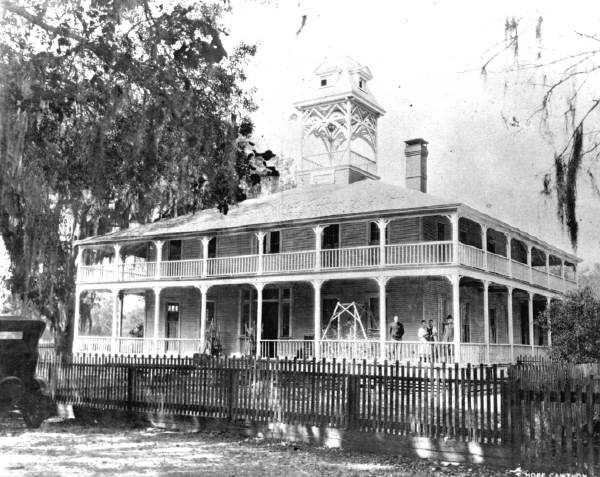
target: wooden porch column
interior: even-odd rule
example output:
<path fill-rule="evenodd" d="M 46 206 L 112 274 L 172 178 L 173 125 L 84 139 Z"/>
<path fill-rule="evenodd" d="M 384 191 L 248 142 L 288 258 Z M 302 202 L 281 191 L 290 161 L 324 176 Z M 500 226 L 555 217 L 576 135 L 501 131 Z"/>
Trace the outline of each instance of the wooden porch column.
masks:
<path fill-rule="evenodd" d="M 376 222 L 379 229 L 379 266 L 384 267 L 386 263 L 386 233 L 387 225 L 389 224 L 389 220 L 385 219 L 380 219 Z"/>
<path fill-rule="evenodd" d="M 533 276 L 532 267 L 533 269 L 532 262 L 532 247 L 530 244 L 526 244 L 527 248 L 527 264 L 529 268 L 529 282 L 532 283 L 533 281 Z"/>
<path fill-rule="evenodd" d="M 115 288 L 112 290 L 113 294 L 113 306 L 112 315 L 111 338 L 111 353 L 116 353 L 117 351 L 118 327 L 118 321 L 120 309 L 119 302 L 119 289 Z"/>
<path fill-rule="evenodd" d="M 458 212 L 451 214 L 450 218 L 452 227 L 452 239 L 453 261 L 454 264 L 459 264 L 459 217 Z M 455 318 L 455 324 L 457 321 Z"/>
<path fill-rule="evenodd" d="M 263 273 L 263 264 L 264 246 L 265 232 L 259 231 L 261 232 L 256 232 L 255 235 L 257 240 L 258 248 L 258 257 L 257 274 L 260 274 L 259 275 Z"/>
<path fill-rule="evenodd" d="M 194 286 L 201 292 L 201 307 L 200 324 L 199 331 L 200 349 L 200 353 L 204 353 L 206 349 L 206 330 L 207 308 L 207 296 L 209 285 L 203 283 Z"/>
<path fill-rule="evenodd" d="M 508 335 L 510 347 L 510 355 L 511 363 L 514 363 L 514 340 L 513 317 L 513 311 L 512 302 L 513 288 L 509 286 L 507 288 L 507 304 L 508 326 Z"/>
<path fill-rule="evenodd" d="M 320 350 L 321 330 L 321 287 L 323 283 L 323 280 L 316 279 L 311 281 L 314 291 L 314 320 L 313 324 L 314 334 L 314 350 L 313 355 L 316 359 L 320 359 L 321 354 Z"/>
<path fill-rule="evenodd" d="M 322 238 L 322 234 L 324 227 L 320 225 L 318 225 L 313 228 L 315 235 L 315 270 L 321 270 L 321 260 Z"/>
<path fill-rule="evenodd" d="M 549 289 L 549 279 L 550 268 L 549 259 L 549 254 L 546 250 L 545 255 L 545 261 L 546 281 L 546 285 Z"/>
<path fill-rule="evenodd" d="M 551 330 L 551 322 L 548 322 L 547 338 L 548 346 L 549 347 L 553 346 L 552 345 Z M 546 297 L 547 302 L 546 307 L 548 310 L 551 304 L 551 299 L 550 297 Z"/>
<path fill-rule="evenodd" d="M 157 356 L 159 355 L 159 346 L 158 342 L 159 338 L 159 331 L 160 309 L 160 295 L 162 288 L 158 287 L 153 288 L 155 300 L 154 307 L 153 337 L 154 345 L 154 351 Z"/>
<path fill-rule="evenodd" d="M 115 256 L 114 261 L 114 281 L 119 281 L 119 273 L 120 259 L 120 255 L 121 245 L 119 244 L 114 244 L 114 252 Z"/>
<path fill-rule="evenodd" d="M 484 319 L 484 341 L 486 349 L 486 360 L 487 364 L 490 364 L 490 337 L 489 314 L 489 295 L 488 297 L 489 289 L 489 281 L 483 280 L 484 289 L 483 290 L 483 297 Z"/>
<path fill-rule="evenodd" d="M 379 357 L 382 362 L 385 361 L 386 354 L 385 350 L 386 332 L 387 325 L 386 294 L 386 285 L 390 278 L 386 276 L 381 276 L 376 278 L 379 288 L 379 340 L 380 348 Z"/>
<path fill-rule="evenodd" d="M 154 243 L 156 250 L 156 266 L 155 275 L 156 279 L 159 279 L 161 275 L 162 249 L 164 242 L 165 241 L 159 240 L 155 240 Z"/>
<path fill-rule="evenodd" d="M 79 334 L 80 312 L 80 299 L 81 291 L 78 285 L 75 286 L 74 308 L 73 331 L 73 340 L 74 348 L 78 340 Z M 75 348 L 73 351 L 77 351 Z"/>
<path fill-rule="evenodd" d="M 262 301 L 263 297 L 263 293 L 264 283 L 260 282 L 253 283 L 257 291 L 257 308 L 256 341 L 256 356 L 258 359 L 261 355 L 261 347 L 262 325 L 262 313 L 263 303 Z"/>
<path fill-rule="evenodd" d="M 561 259 L 560 264 L 561 262 L 561 273 L 562 285 L 561 292 L 563 292 L 564 294 L 565 288 L 565 263 L 564 259 Z"/>
<path fill-rule="evenodd" d="M 506 255 L 508 262 L 508 276 L 512 278 L 512 257 L 511 244 L 512 238 L 510 234 L 507 233 L 505 234 L 507 243 L 506 248 Z"/>
<path fill-rule="evenodd" d="M 202 244 L 202 273 L 201 275 L 204 279 L 208 274 L 208 257 L 209 243 L 211 239 L 210 237 L 205 236 L 201 238 Z"/>
<path fill-rule="evenodd" d="M 535 343 L 534 334 L 534 326 L 533 319 L 534 321 L 533 312 L 533 293 L 528 291 L 528 315 L 529 335 L 529 339 L 531 347 L 531 353 L 533 358 L 534 354 L 534 347 Z"/>
<path fill-rule="evenodd" d="M 487 226 L 480 224 L 481 228 L 482 248 L 483 252 L 483 262 L 484 270 L 488 271 L 488 264 L 487 243 Z"/>
<path fill-rule="evenodd" d="M 456 274 L 451 276 L 452 290 L 452 296 L 453 300 L 452 304 L 453 308 L 454 326 L 454 348 L 455 362 L 460 363 L 461 322 L 460 309 L 460 275 Z"/>

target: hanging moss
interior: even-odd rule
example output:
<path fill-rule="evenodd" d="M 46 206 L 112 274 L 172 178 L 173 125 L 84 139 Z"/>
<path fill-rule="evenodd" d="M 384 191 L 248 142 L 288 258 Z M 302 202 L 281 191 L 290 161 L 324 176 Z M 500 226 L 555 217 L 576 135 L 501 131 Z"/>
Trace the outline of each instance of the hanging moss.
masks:
<path fill-rule="evenodd" d="M 566 164 L 562 155 L 555 156 L 554 166 L 555 170 L 555 188 L 557 195 L 557 214 L 559 219 L 562 224 L 566 225 L 570 240 L 573 247 L 577 248 L 578 232 L 578 225 L 576 213 L 576 205 L 577 177 L 582 161 L 583 137 L 583 125 L 581 124 L 574 130 L 570 157 Z M 544 190 L 547 190 L 547 177 L 544 177 Z"/>

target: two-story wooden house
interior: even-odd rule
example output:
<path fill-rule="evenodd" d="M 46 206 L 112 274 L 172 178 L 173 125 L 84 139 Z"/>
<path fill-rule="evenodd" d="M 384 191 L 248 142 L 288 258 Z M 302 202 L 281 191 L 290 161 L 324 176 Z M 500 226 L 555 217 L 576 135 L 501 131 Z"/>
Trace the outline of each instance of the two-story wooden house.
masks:
<path fill-rule="evenodd" d="M 384 112 L 369 90 L 370 70 L 348 58 L 325 62 L 315 72 L 313 97 L 296 104 L 303 120 L 302 157 L 297 165 L 295 189 L 264 194 L 241 203 L 224 216 L 214 209 L 79 241 L 76 321 L 84 293 L 103 291 L 112 293 L 114 307 L 111 331 L 103 336 L 84 334 L 76 322 L 74 351 L 189 355 L 206 350 L 208 338 L 217 336 L 224 354 L 255 354 L 259 356 L 453 361 L 479 363 L 513 361 L 519 355 L 543 355 L 552 336 L 536 326 L 533 316 L 576 284 L 576 257 L 470 206 L 427 194 L 427 142 L 421 139 L 405 141 L 406 181 L 403 185 L 381 181 L 377 174 L 377 121 Z M 122 327 L 122 299 L 130 293 L 144 297 L 145 321 L 138 337 L 127 336 Z M 438 332 L 435 342 L 424 344 L 417 336 L 422 320 L 431 320 Z M 405 333 L 401 342 L 390 340 L 389 327 L 394 315 L 404 324 Z M 354 311 L 332 319 L 338 303 Z M 454 318 L 451 333 L 446 332 L 448 314 Z"/>

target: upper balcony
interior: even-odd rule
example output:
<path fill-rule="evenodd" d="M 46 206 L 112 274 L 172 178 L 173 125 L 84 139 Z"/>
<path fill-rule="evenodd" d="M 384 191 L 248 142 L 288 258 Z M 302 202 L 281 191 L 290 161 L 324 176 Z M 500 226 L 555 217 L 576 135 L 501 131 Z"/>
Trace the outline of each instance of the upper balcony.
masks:
<path fill-rule="evenodd" d="M 576 286 L 575 265 L 520 239 L 485 227 L 485 234 L 476 233 L 477 222 L 464 218 L 459 219 L 459 237 L 452 234 L 452 219 L 444 216 L 425 216 L 420 219 L 404 219 L 352 222 L 290 228 L 265 232 L 218 236 L 218 242 L 208 237 L 140 243 L 116 244 L 112 256 L 88 249 L 87 263 L 95 260 L 100 263 L 79 265 L 77 280 L 79 284 L 176 280 L 194 280 L 332 272 L 364 270 L 381 270 L 462 266 L 562 293 Z M 340 244 L 356 244 L 362 241 L 368 244 L 340 247 Z M 379 243 L 379 236 L 385 236 L 384 243 Z M 256 253 L 238 253 L 253 249 Z"/>

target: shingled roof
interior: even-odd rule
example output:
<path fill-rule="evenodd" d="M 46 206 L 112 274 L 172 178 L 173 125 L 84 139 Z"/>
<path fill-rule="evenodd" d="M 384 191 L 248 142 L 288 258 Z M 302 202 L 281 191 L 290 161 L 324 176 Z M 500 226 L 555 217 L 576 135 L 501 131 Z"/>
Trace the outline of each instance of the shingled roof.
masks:
<path fill-rule="evenodd" d="M 215 209 L 199 211 L 195 213 L 171 219 L 162 220 L 135 228 L 127 229 L 101 236 L 91 237 L 77 243 L 84 244 L 132 240 L 146 238 L 217 231 L 223 229 L 233 229 L 272 224 L 303 222 L 318 218 L 336 218 L 380 212 L 403 211 L 457 207 L 458 203 L 382 181 L 364 180 L 347 185 L 317 185 L 284 191 L 244 201 L 233 207 L 224 215 Z"/>

